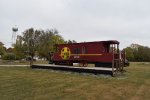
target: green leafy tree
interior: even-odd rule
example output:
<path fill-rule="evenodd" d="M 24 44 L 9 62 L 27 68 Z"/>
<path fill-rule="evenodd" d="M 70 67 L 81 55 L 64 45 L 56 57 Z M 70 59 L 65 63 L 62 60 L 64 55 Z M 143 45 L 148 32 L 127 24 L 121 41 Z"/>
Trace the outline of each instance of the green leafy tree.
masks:
<path fill-rule="evenodd" d="M 38 49 L 38 53 L 40 57 L 44 57 L 44 58 L 48 59 L 49 57 L 48 53 L 51 52 L 55 52 L 56 50 L 55 46 L 56 44 L 60 44 L 64 43 L 64 38 L 63 40 L 62 36 L 59 35 L 57 30 L 48 30 L 46 31 L 41 31 L 42 34 L 41 35 L 39 40 L 40 40 L 39 46 Z"/>
<path fill-rule="evenodd" d="M 125 50 L 127 55 L 126 54 L 126 58 L 130 61 L 134 61 L 135 60 L 134 57 L 133 51 L 134 52 L 132 48 L 131 47 L 127 47 Z"/>
<path fill-rule="evenodd" d="M 18 36 L 16 42 L 16 44 L 14 46 L 14 52 L 16 56 L 16 59 L 19 59 L 17 60 L 22 59 L 26 57 L 26 51 L 25 53 L 26 49 L 26 47 L 25 49 L 23 38 L 20 36 Z"/>
<path fill-rule="evenodd" d="M 126 52 L 127 59 L 131 61 L 135 61 L 142 62 L 140 61 L 149 62 L 150 60 L 150 48 L 148 47 L 136 44 L 131 44 L 130 47 L 125 48 Z"/>
<path fill-rule="evenodd" d="M 40 43 L 39 39 L 41 34 L 40 31 L 36 30 L 35 30 L 32 28 L 29 29 L 24 32 L 23 33 L 23 37 L 22 38 L 24 42 L 24 44 L 23 44 L 26 49 L 26 52 L 33 58 L 35 56 L 35 52 L 36 52 L 39 45 L 39 41 Z"/>
<path fill-rule="evenodd" d="M 3 43 L 1 41 L 0 44 L 0 56 L 4 55 L 6 52 L 6 50 Z"/>
<path fill-rule="evenodd" d="M 144 46 L 140 46 L 139 48 L 138 46 L 138 49 L 135 54 L 136 54 L 136 61 L 144 61 L 144 62 L 148 61 L 149 63 L 150 59 L 150 48 Z"/>
<path fill-rule="evenodd" d="M 45 30 L 47 31 L 41 30 L 34 30 L 33 28 L 29 28 L 31 29 L 28 29 L 24 31 L 22 36 L 18 36 L 17 39 L 16 43 L 14 47 L 15 53 L 19 59 L 23 58 L 27 55 L 31 56 L 32 58 L 32 60 L 35 55 L 36 54 L 41 57 L 43 58 L 47 58 L 48 60 L 48 53 L 51 52 L 55 52 L 56 49 L 54 45 L 64 43 L 64 39 L 59 35 L 57 30 L 56 29 L 50 30 Z"/>
<path fill-rule="evenodd" d="M 2 58 L 4 60 L 16 60 L 16 57 L 14 53 L 7 53 L 3 55 Z"/>
<path fill-rule="evenodd" d="M 74 40 L 69 40 L 64 43 L 66 43 L 70 44 L 74 43 L 78 43 Z"/>
<path fill-rule="evenodd" d="M 24 55 L 28 55 L 32 57 L 32 60 L 35 55 L 35 51 L 36 52 L 39 45 L 39 38 L 41 34 L 39 30 L 34 30 L 33 28 L 29 28 L 31 29 L 28 29 L 24 31 L 22 36 L 18 36 L 17 39 L 16 43 L 14 47 L 15 47 L 15 52 L 19 59 L 19 57 L 22 58 L 26 56 Z"/>

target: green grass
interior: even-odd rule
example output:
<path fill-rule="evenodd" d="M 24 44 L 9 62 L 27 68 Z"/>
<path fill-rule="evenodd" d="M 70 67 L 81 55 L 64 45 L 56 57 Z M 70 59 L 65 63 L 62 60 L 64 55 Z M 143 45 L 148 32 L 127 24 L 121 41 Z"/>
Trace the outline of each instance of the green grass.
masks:
<path fill-rule="evenodd" d="M 25 67 L 0 67 L 0 100 L 150 100 L 150 64 L 140 63 L 131 63 L 131 67 L 125 68 L 126 72 L 123 76 L 117 77 L 107 77 L 99 75 L 98 76 L 73 73 L 64 72 L 58 71 L 46 70 L 36 69 L 32 69 Z"/>

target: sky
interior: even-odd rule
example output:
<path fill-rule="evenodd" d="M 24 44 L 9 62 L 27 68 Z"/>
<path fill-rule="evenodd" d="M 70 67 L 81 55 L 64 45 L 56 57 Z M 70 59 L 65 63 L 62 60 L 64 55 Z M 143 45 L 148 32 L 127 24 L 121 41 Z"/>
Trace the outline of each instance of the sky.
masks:
<path fill-rule="evenodd" d="M 128 46 L 132 43 L 136 43 L 142 45 L 150 47 L 150 5 L 150 0 L 0 0 L 0 42 L 4 43 L 6 47 L 10 47 L 12 40 L 12 27 L 17 27 L 18 29 L 17 35 L 21 35 L 23 31 L 32 27 L 35 29 L 41 29 L 45 30 L 50 29 L 57 29 L 60 35 L 66 40 L 70 39 L 79 42 L 101 41 L 104 40 L 118 40 L 120 43 L 120 48 L 124 48 Z"/>

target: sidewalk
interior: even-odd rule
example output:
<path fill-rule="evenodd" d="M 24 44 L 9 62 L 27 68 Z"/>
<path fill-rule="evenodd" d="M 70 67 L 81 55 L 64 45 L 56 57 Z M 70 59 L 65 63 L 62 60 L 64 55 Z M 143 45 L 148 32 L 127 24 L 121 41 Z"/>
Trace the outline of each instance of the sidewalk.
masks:
<path fill-rule="evenodd" d="M 0 65 L 0 66 L 9 67 L 21 66 L 26 67 L 31 66 L 29 65 Z"/>

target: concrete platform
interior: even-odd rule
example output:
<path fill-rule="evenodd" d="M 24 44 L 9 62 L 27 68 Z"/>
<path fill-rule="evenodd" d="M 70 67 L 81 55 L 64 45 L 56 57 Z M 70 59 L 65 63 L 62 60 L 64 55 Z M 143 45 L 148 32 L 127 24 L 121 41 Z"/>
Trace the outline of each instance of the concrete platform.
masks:
<path fill-rule="evenodd" d="M 70 66 L 60 65 L 46 64 L 34 64 L 30 67 L 33 68 L 48 69 L 56 70 L 71 71 L 72 72 L 85 73 L 100 74 L 108 74 L 113 76 L 113 73 L 112 68 L 97 67 L 80 67 Z"/>

